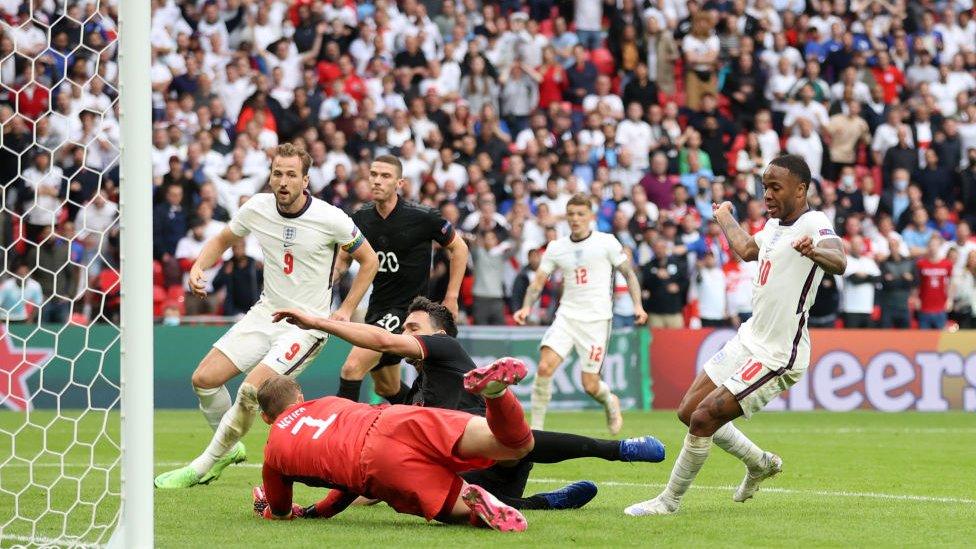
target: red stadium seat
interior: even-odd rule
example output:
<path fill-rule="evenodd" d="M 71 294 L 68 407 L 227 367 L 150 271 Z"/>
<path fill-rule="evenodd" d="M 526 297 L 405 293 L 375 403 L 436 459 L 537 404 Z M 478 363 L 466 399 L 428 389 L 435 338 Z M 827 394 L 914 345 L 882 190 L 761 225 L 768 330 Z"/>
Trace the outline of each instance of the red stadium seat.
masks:
<path fill-rule="evenodd" d="M 600 74 L 611 76 L 615 73 L 615 63 L 612 55 L 608 49 L 602 47 L 592 50 L 590 53 L 590 59 L 594 64 Z"/>

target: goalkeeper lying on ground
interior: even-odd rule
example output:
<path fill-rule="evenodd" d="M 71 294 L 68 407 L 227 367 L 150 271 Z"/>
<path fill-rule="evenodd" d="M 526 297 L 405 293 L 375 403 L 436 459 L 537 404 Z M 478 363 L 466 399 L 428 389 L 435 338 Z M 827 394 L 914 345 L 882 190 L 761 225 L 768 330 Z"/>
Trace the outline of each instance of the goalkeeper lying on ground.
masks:
<path fill-rule="evenodd" d="M 418 369 L 418 377 L 410 391 L 406 393 L 406 404 L 460 410 L 479 415 L 485 415 L 485 399 L 463 391 L 462 376 L 474 368 L 474 363 L 456 339 L 457 330 L 452 315 L 446 308 L 423 297 L 419 297 L 411 304 L 402 335 L 392 334 L 380 328 L 364 324 L 332 321 L 292 311 L 276 312 L 276 320 L 285 320 L 306 329 L 313 327 L 337 336 L 358 346 L 382 352 L 392 352 L 407 357 Z M 484 469 L 466 472 L 462 476 L 466 481 L 481 486 L 505 503 L 518 509 L 565 509 L 582 507 L 596 495 L 596 486 L 587 481 L 577 482 L 556 491 L 522 497 L 533 463 L 555 463 L 574 458 L 595 457 L 611 461 L 638 461 L 659 462 L 664 459 L 664 446 L 652 436 L 621 440 L 602 440 L 572 434 L 533 430 L 535 446 L 523 459 L 502 462 Z M 324 506 L 328 499 L 306 508 L 308 518 L 318 516 L 317 508 Z M 264 503 L 259 494 L 254 503 L 260 511 Z"/>

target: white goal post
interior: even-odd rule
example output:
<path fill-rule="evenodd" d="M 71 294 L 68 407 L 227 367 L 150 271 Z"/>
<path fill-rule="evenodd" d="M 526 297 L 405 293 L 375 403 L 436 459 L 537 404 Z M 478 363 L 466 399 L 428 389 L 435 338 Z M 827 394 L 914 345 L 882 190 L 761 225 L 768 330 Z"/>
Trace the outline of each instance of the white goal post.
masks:
<path fill-rule="evenodd" d="M 153 489 L 153 378 L 152 227 L 151 98 L 149 69 L 151 62 L 149 37 L 151 24 L 150 0 L 121 0 L 119 9 L 119 82 L 120 121 L 122 139 L 120 164 L 121 312 L 120 334 L 121 338 L 121 438 L 122 464 L 121 511 L 118 525 L 109 546 L 130 549 L 152 547 L 154 538 Z"/>

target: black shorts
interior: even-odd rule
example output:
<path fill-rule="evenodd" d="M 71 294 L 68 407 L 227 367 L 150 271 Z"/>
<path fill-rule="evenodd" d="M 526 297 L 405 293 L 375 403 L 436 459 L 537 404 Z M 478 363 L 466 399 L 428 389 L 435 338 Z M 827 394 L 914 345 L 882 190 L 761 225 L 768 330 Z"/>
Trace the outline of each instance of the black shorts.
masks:
<path fill-rule="evenodd" d="M 505 466 L 497 463 L 489 468 L 464 472 L 459 475 L 470 484 L 478 485 L 497 497 L 522 498 L 533 463 L 522 460 L 511 466 Z"/>
<path fill-rule="evenodd" d="M 402 333 L 403 329 L 403 323 L 407 315 L 407 310 L 399 308 L 384 308 L 376 307 L 368 310 L 364 319 L 365 323 L 375 325 L 385 329 L 390 332 L 396 334 Z M 378 363 L 373 370 L 390 366 L 399 365 L 402 359 L 401 356 L 389 353 L 383 353 Z"/>

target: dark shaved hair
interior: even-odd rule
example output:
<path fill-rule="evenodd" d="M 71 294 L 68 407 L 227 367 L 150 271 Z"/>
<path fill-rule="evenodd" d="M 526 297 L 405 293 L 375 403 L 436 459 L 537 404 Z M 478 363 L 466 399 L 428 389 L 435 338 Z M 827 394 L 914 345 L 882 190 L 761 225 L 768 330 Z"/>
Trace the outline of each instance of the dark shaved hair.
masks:
<path fill-rule="evenodd" d="M 396 157 L 392 155 L 381 155 L 374 159 L 374 162 L 378 162 L 388 164 L 394 166 L 396 170 L 396 175 L 398 179 L 402 177 L 402 164 L 400 160 Z"/>
<path fill-rule="evenodd" d="M 455 320 L 453 315 L 448 308 L 439 303 L 434 302 L 425 297 L 419 296 L 412 301 L 408 309 L 408 314 L 417 311 L 426 312 L 435 328 L 444 330 L 450 337 L 456 337 L 458 332 Z"/>
<path fill-rule="evenodd" d="M 803 157 L 793 154 L 787 154 L 774 158 L 769 164 L 769 166 L 776 166 L 784 168 L 793 176 L 797 178 L 802 185 L 808 189 L 811 182 L 811 174 L 809 166 Z"/>

